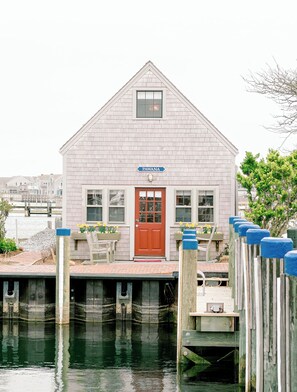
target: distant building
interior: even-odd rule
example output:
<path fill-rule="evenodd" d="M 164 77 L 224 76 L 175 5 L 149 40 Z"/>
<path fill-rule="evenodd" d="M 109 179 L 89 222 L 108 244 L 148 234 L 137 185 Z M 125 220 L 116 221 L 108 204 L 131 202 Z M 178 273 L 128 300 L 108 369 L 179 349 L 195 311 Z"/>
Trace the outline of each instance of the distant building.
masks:
<path fill-rule="evenodd" d="M 242 217 L 245 217 L 245 213 L 249 208 L 247 193 L 246 189 L 244 188 L 239 184 L 238 185 L 237 191 L 238 203 L 238 215 Z"/>
<path fill-rule="evenodd" d="M 15 201 L 53 201 L 62 197 L 62 175 L 56 174 L 43 175 L 39 176 L 30 176 L 26 177 L 22 176 L 16 176 L 10 177 L 0 178 L 0 192 L 2 197 L 10 202 Z"/>

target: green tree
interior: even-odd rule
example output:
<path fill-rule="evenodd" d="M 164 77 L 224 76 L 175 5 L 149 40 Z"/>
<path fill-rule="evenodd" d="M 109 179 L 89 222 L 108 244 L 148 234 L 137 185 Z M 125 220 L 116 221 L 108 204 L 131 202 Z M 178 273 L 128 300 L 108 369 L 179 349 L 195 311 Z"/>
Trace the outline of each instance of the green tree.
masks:
<path fill-rule="evenodd" d="M 12 205 L 8 203 L 8 202 L 1 198 L 0 201 L 0 239 L 4 239 L 6 234 L 5 226 L 5 222 L 10 210 L 12 209 Z"/>
<path fill-rule="evenodd" d="M 265 159 L 260 159 L 259 154 L 254 155 L 250 152 L 246 152 L 246 156 L 240 166 L 241 172 L 236 175 L 239 182 L 247 191 L 249 209 L 246 213 L 246 217 L 256 224 L 263 228 L 270 230 L 271 235 L 277 237 L 285 233 L 289 225 L 290 221 L 296 219 L 297 215 L 297 150 L 293 151 L 290 155 L 283 156 L 277 151 L 271 149 Z"/>

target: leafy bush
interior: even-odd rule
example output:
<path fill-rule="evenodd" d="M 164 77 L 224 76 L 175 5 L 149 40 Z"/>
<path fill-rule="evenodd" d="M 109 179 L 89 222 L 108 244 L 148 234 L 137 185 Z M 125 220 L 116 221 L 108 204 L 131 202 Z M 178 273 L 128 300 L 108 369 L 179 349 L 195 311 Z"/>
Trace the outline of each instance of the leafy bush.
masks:
<path fill-rule="evenodd" d="M 11 205 L 6 201 L 4 199 L 0 198 L 0 239 L 4 239 L 6 234 L 5 225 L 6 218 L 8 217 L 9 212 L 12 208 L 12 205 Z"/>
<path fill-rule="evenodd" d="M 0 239 L 0 253 L 6 253 L 17 250 L 18 249 L 14 240 L 5 238 L 4 239 Z"/>

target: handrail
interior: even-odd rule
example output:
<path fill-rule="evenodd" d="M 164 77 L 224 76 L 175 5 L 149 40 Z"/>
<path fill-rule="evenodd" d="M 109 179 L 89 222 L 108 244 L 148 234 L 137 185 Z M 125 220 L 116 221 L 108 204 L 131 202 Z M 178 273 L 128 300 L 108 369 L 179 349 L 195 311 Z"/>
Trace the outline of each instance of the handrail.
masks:
<path fill-rule="evenodd" d="M 205 283 L 206 285 L 205 281 L 206 283 L 205 275 L 201 270 L 197 270 L 197 275 L 198 273 L 201 277 L 202 275 L 203 283 L 203 296 L 205 296 Z"/>
<path fill-rule="evenodd" d="M 210 236 L 208 240 L 207 245 L 206 247 L 199 247 L 199 240 L 203 240 L 204 239 L 198 236 L 200 235 L 197 235 L 198 245 L 198 251 L 200 250 L 206 252 L 206 262 L 210 261 L 209 260 L 209 255 L 211 243 L 214 235 L 216 231 L 216 226 L 213 226 L 212 229 Z"/>

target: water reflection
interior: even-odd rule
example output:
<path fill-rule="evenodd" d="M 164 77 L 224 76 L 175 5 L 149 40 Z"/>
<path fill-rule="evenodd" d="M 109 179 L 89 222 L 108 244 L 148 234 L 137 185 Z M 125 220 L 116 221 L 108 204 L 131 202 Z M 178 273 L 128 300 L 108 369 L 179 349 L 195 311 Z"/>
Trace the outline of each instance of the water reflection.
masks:
<path fill-rule="evenodd" d="M 98 324 L 94 323 L 73 323 L 69 326 L 57 326 L 51 323 L 35 323 L 3 321 L 1 328 L 2 349 L 0 353 L 0 391 L 6 392 L 17 391 L 27 392 L 38 391 L 46 392 L 51 391 L 132 391 L 139 392 L 151 390 L 155 392 L 175 392 L 210 391 L 238 391 L 236 386 L 217 383 L 212 383 L 210 389 L 209 384 L 195 380 L 184 380 L 181 384 L 177 384 L 176 369 L 176 332 L 173 327 L 150 325 L 138 325 L 127 323 Z"/>

